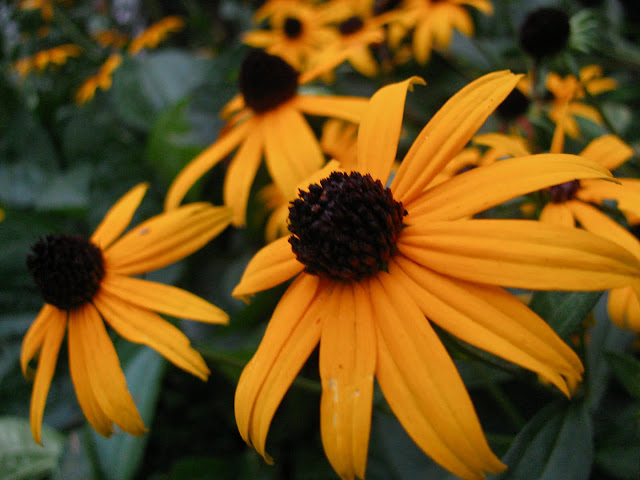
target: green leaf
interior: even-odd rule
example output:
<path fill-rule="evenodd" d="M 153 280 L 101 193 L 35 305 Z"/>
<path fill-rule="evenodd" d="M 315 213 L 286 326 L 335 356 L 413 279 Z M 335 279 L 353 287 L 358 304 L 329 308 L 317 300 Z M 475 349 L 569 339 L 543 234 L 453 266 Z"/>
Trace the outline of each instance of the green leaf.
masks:
<path fill-rule="evenodd" d="M 230 462 L 228 458 L 202 457 L 188 457 L 180 460 L 173 465 L 169 473 L 160 477 L 163 480 L 208 480 L 214 478 L 234 478 L 236 468 L 234 464 Z"/>
<path fill-rule="evenodd" d="M 606 352 L 605 357 L 615 376 L 630 394 L 636 398 L 640 399 L 640 361 L 637 360 L 629 354 L 614 352 Z"/>
<path fill-rule="evenodd" d="M 29 422 L 25 419 L 5 416 L 0 418 L 0 480 L 28 480 L 42 477 L 51 473 L 57 466 L 64 442 L 64 437 L 51 428 L 43 426 L 42 437 L 43 446 L 37 445 L 33 440 Z"/>
<path fill-rule="evenodd" d="M 637 414 L 640 410 L 640 402 L 627 405 L 623 410 L 612 408 L 608 404 L 607 408 L 609 414 L 602 423 L 604 424 L 601 432 L 598 437 L 595 461 L 598 468 L 612 478 L 628 480 L 635 480 L 640 478 L 640 418 Z"/>
<path fill-rule="evenodd" d="M 590 476 L 594 453 L 592 421 L 585 402 L 571 404 L 561 401 L 549 405 L 536 414 L 518 435 L 503 460 L 509 467 L 507 471 L 495 478 L 502 480 L 587 480 Z"/>
<path fill-rule="evenodd" d="M 160 386 L 166 363 L 164 359 L 152 349 L 135 345 L 121 343 L 118 350 L 124 366 L 123 369 L 126 377 L 129 390 L 147 427 L 151 424 L 154 417 Z M 108 439 L 91 430 L 100 467 L 106 480 L 129 480 L 134 476 L 141 462 L 149 435 L 147 434 L 140 437 L 135 437 L 127 433 L 120 431 Z"/>

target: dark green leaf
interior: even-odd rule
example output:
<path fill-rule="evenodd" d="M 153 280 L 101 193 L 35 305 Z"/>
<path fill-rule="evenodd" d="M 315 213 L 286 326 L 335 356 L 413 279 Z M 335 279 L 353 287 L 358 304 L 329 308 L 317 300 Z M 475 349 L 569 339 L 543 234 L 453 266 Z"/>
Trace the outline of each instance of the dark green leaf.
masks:
<path fill-rule="evenodd" d="M 640 362 L 630 355 L 629 354 L 614 352 L 606 352 L 605 356 L 615 376 L 630 394 L 636 398 L 640 399 Z"/>
<path fill-rule="evenodd" d="M 529 307 L 548 322 L 561 338 L 567 340 L 578 328 L 597 303 L 603 292 L 551 292 L 541 291 L 534 294 Z"/>
<path fill-rule="evenodd" d="M 629 480 L 635 480 L 640 478 L 640 415 L 640 403 L 636 402 L 628 405 L 624 410 L 611 409 L 611 406 L 607 406 L 608 413 L 604 427 L 598 438 L 595 461 L 598 468 L 613 478 Z"/>

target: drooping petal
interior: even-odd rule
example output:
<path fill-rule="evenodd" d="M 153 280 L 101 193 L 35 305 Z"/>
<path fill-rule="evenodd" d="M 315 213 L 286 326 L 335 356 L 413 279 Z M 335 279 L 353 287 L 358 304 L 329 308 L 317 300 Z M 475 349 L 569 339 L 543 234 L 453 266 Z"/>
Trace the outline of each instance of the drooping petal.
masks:
<path fill-rule="evenodd" d="M 549 202 L 542 210 L 540 214 L 539 221 L 547 223 L 567 227 L 575 227 L 575 222 L 574 217 L 571 211 L 567 206 L 566 203 L 557 203 Z"/>
<path fill-rule="evenodd" d="M 500 151 L 507 155 L 514 157 L 524 157 L 532 154 L 527 150 L 525 141 L 520 138 L 497 133 L 488 133 L 477 135 L 472 139 L 474 144 L 487 146 Z"/>
<path fill-rule="evenodd" d="M 359 128 L 357 142 L 357 169 L 363 173 L 370 173 L 374 179 L 380 180 L 385 184 L 395 160 L 401 129 L 407 90 L 412 89 L 413 84 L 425 84 L 423 80 L 418 77 L 412 77 L 404 81 L 389 85 L 378 90 L 372 97 L 364 114 Z"/>
<path fill-rule="evenodd" d="M 149 346 L 165 357 L 176 366 L 206 381 L 210 372 L 204 360 L 198 352 L 191 347 L 189 339 L 177 328 L 158 315 L 144 308 L 129 303 L 123 298 L 102 290 L 94 299 L 96 307 L 104 318 L 119 335 L 132 342 Z"/>
<path fill-rule="evenodd" d="M 416 27 L 413 34 L 413 40 L 412 42 L 415 60 L 420 64 L 423 65 L 429 60 L 431 54 L 433 42 L 430 22 L 421 22 Z"/>
<path fill-rule="evenodd" d="M 459 153 L 488 117 L 507 96 L 521 78 L 507 71 L 488 74 L 469 84 L 457 93 L 436 113 L 418 136 L 400 166 L 392 183 L 391 188 L 397 200 L 407 203 L 419 195 L 446 163 Z"/>
<path fill-rule="evenodd" d="M 217 324 L 228 324 L 228 315 L 222 310 L 192 293 L 176 287 L 146 280 L 108 273 L 104 278 L 101 285 L 101 290 L 132 304 L 145 309 L 170 315 L 175 317 Z"/>
<path fill-rule="evenodd" d="M 389 272 L 401 282 L 426 316 L 452 334 L 468 343 L 537 373 L 568 395 L 580 379 L 583 368 L 578 356 L 558 337 L 548 324 L 514 296 L 499 287 L 474 284 L 457 279 L 453 280 L 416 264 L 405 258 L 399 256 L 390 265 Z"/>
<path fill-rule="evenodd" d="M 125 431 L 137 436 L 144 434 L 146 429 L 126 385 L 126 380 L 123 373 L 114 347 L 107 333 L 103 322 L 94 306 L 89 304 L 77 308 L 69 318 L 69 336 L 70 348 L 79 348 L 87 369 L 91 387 L 100 408 L 108 418 Z"/>
<path fill-rule="evenodd" d="M 598 138 L 589 143 L 585 149 L 579 155 L 599 163 L 609 170 L 614 170 L 633 156 L 633 149 L 615 135 L 609 134 Z"/>
<path fill-rule="evenodd" d="M 531 156 L 508 159 L 467 171 L 439 184 L 423 193 L 405 206 L 409 213 L 405 221 L 415 224 L 417 215 L 420 221 L 428 220 L 453 220 L 470 216 L 519 196 L 551 186 L 581 178 L 607 178 L 611 176 L 610 172 L 597 163 L 573 155 L 555 154 L 541 154 Z"/>
<path fill-rule="evenodd" d="M 232 210 L 226 207 L 214 207 L 207 203 L 197 203 L 183 206 L 153 217 L 129 231 L 104 252 L 105 261 L 111 271 L 124 275 L 132 275 L 146 272 L 161 268 L 185 257 L 202 247 L 227 227 L 232 217 Z"/>
<path fill-rule="evenodd" d="M 359 123 L 366 108 L 369 100 L 368 98 L 310 95 L 299 95 L 295 100 L 295 104 L 299 110 L 309 115 L 320 116 L 345 120 L 354 123 Z"/>
<path fill-rule="evenodd" d="M 628 329 L 635 332 L 640 332 L 640 303 L 636 291 L 630 286 L 613 289 L 609 292 L 607 303 L 608 314 L 612 322 L 621 328 Z"/>
<path fill-rule="evenodd" d="M 308 357 L 319 342 L 322 325 L 320 318 L 321 309 L 314 306 L 318 304 L 325 306 L 326 298 L 319 296 L 319 277 L 302 274 L 287 290 L 278 304 L 256 353 L 244 369 L 239 380 L 235 395 L 235 411 L 236 421 L 240 434 L 245 441 L 253 446 L 268 462 L 272 462 L 265 451 L 266 436 L 273 416 L 284 395 Z"/>
<path fill-rule="evenodd" d="M 422 450 L 443 467 L 464 479 L 483 479 L 485 472 L 499 472 L 505 468 L 489 448 L 472 404 L 464 385 L 449 355 L 421 311 L 393 276 L 382 273 L 370 281 L 371 294 L 378 336 L 378 360 L 376 376 L 387 402 L 407 432 Z"/>
<path fill-rule="evenodd" d="M 327 315 L 323 321 L 320 348 L 320 374 L 322 382 L 321 413 L 321 430 L 324 449 L 327 456 L 334 469 L 342 479 L 365 478 L 365 474 L 370 428 L 373 393 L 373 382 L 377 353 L 375 329 L 368 290 L 357 283 L 336 286 L 336 295 L 337 305 L 334 315 Z"/>
<path fill-rule="evenodd" d="M 264 142 L 261 128 L 256 128 L 245 140 L 239 148 L 229 166 L 224 180 L 223 195 L 225 205 L 232 208 L 234 212 L 234 216 L 232 222 L 234 226 L 244 226 L 246 222 L 246 212 L 247 204 L 252 184 L 261 161 L 264 148 Z"/>
<path fill-rule="evenodd" d="M 122 233 L 128 226 L 136 210 L 140 204 L 148 188 L 148 184 L 144 183 L 138 185 L 125 194 L 117 203 L 113 205 L 91 237 L 91 241 L 103 250 L 112 244 Z"/>
<path fill-rule="evenodd" d="M 42 444 L 41 437 L 41 428 L 45 405 L 50 386 L 55 370 L 58 355 L 61 344 L 64 337 L 66 326 L 65 312 L 61 312 L 56 309 L 56 313 L 52 314 L 47 324 L 47 329 L 44 335 L 33 387 L 30 406 L 30 422 L 33 437 L 37 444 Z"/>
<path fill-rule="evenodd" d="M 28 370 L 28 365 L 42 345 L 46 335 L 53 323 L 61 323 L 66 324 L 66 312 L 62 311 L 51 305 L 45 304 L 32 324 L 29 328 L 23 340 L 20 358 L 21 367 L 23 374 L 26 378 L 30 378 Z"/>
<path fill-rule="evenodd" d="M 576 193 L 576 197 L 586 202 L 601 203 L 608 200 L 617 202 L 617 206 L 621 211 L 633 213 L 637 215 L 640 214 L 640 190 L 636 179 L 631 179 L 623 178 L 617 180 L 621 183 L 604 182 L 597 180 L 585 180 L 581 181 L 580 189 Z"/>
<path fill-rule="evenodd" d="M 209 170 L 227 155 L 249 135 L 253 132 L 256 126 L 256 118 L 249 118 L 244 122 L 234 127 L 205 150 L 187 165 L 178 175 L 174 180 L 170 187 L 165 200 L 165 210 L 170 210 L 175 208 L 179 205 L 190 188 Z"/>
<path fill-rule="evenodd" d="M 287 237 L 283 237 L 264 247 L 256 253 L 247 266 L 239 283 L 233 290 L 232 295 L 236 298 L 240 298 L 278 285 L 288 280 L 298 274 L 304 269 L 304 265 L 296 259 L 296 257 L 292 250 Z"/>
<path fill-rule="evenodd" d="M 423 225 L 411 225 L 403 230 L 398 242 L 399 251 L 417 263 L 448 276 L 478 283 L 518 288 L 546 290 L 603 290 L 628 284 L 640 274 L 640 262 L 625 249 L 610 241 L 579 229 L 565 228 L 530 220 L 459 220 L 454 222 L 434 222 Z"/>

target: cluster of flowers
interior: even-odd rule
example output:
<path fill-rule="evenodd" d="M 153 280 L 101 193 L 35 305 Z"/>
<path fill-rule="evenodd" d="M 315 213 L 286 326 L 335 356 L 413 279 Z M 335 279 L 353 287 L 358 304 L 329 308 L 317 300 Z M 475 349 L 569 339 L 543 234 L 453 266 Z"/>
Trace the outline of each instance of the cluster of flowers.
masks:
<path fill-rule="evenodd" d="M 252 294 L 293 279 L 276 308 L 257 351 L 243 371 L 236 390 L 235 413 L 240 435 L 270 462 L 264 443 L 278 405 L 312 351 L 319 345 L 322 441 L 329 461 L 341 478 L 364 478 L 375 379 L 395 415 L 417 445 L 443 467 L 464 479 L 478 479 L 506 468 L 489 447 L 464 385 L 433 324 L 468 343 L 534 372 L 570 397 L 584 373 L 581 360 L 542 319 L 505 288 L 548 290 L 609 290 L 609 314 L 620 325 L 640 330 L 640 242 L 598 208 L 613 199 L 631 224 L 640 220 L 640 184 L 635 179 L 615 179 L 611 173 L 634 154 L 630 147 L 611 133 L 591 141 L 579 155 L 562 154 L 566 135 L 580 135 L 574 114 L 602 123 L 600 113 L 580 100 L 616 87 L 593 65 L 582 70 L 580 77 L 549 75 L 546 83 L 554 98 L 548 115 L 558 124 L 547 153 L 531 153 L 526 134 L 526 106 L 537 97 L 524 76 L 502 71 L 481 76 L 450 98 L 420 132 L 402 161 L 396 162 L 407 93 L 425 82 L 417 76 L 382 87 L 370 99 L 302 94 L 298 86 L 323 77 L 345 59 L 367 76 L 378 70 L 370 45 L 402 55 L 402 43 L 412 33 L 414 59 L 425 63 L 432 48 L 447 48 L 454 27 L 468 35 L 474 27 L 463 3 L 490 14 L 492 4 L 486 0 L 410 0 L 376 9 L 371 1 L 334 1 L 323 4 L 289 0 L 270 0 L 257 12 L 257 20 L 268 20 L 272 28 L 246 34 L 246 43 L 266 50 L 250 50 L 239 73 L 239 93 L 221 112 L 227 123 L 220 138 L 185 167 L 167 191 L 165 212 L 124 233 L 147 187 L 137 186 L 114 205 L 90 239 L 53 234 L 36 243 L 27 264 L 46 303 L 24 339 L 21 361 L 24 374 L 30 374 L 29 363 L 40 350 L 31 403 L 32 435 L 40 442 L 42 416 L 60 345 L 67 329 L 71 374 L 81 408 L 96 431 L 109 436 L 114 423 L 127 432 L 139 435 L 146 430 L 132 400 L 104 322 L 129 341 L 149 345 L 179 367 L 206 380 L 208 367 L 184 335 L 155 312 L 211 323 L 227 323 L 226 314 L 204 300 L 180 289 L 130 277 L 173 263 L 200 248 L 230 224 L 243 227 L 252 183 L 263 158 L 274 184 L 260 194 L 274 210 L 267 227 L 268 244 L 250 261 L 232 296 L 248 300 Z M 204 203 L 180 204 L 191 187 L 213 166 L 231 154 L 223 187 L 224 207 Z M 474 136 L 490 115 L 515 95 L 526 100 L 509 135 L 493 133 Z M 539 219 L 478 219 L 474 215 L 535 191 L 540 202 L 522 211 Z M 319 140 L 304 115 L 329 117 Z"/>

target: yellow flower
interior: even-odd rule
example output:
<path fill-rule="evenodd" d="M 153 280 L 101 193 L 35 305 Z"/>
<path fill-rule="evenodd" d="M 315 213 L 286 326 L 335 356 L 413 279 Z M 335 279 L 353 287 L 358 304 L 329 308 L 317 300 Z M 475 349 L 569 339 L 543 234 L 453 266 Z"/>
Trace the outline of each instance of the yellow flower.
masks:
<path fill-rule="evenodd" d="M 611 175 L 599 165 L 572 155 L 537 155 L 501 161 L 463 173 L 425 190 L 436 175 L 463 148 L 496 107 L 516 85 L 518 77 L 508 72 L 497 72 L 482 77 L 461 90 L 442 107 L 420 133 L 389 185 L 385 189 L 396 155 L 407 89 L 417 78 L 384 87 L 371 98 L 360 125 L 357 142 L 357 169 L 350 172 L 335 171 L 318 184 L 310 185 L 291 206 L 289 218 L 290 237 L 276 240 L 254 255 L 233 295 L 241 299 L 294 278 L 275 310 L 259 347 L 241 375 L 235 395 L 236 420 L 241 436 L 268 460 L 264 443 L 276 409 L 303 364 L 319 343 L 322 390 L 320 410 L 322 440 L 327 458 L 342 479 L 364 478 L 369 438 L 374 377 L 395 415 L 417 445 L 443 467 L 464 479 L 483 479 L 485 472 L 499 472 L 505 468 L 488 446 L 469 396 L 453 362 L 432 326 L 431 321 L 460 339 L 531 370 L 568 395 L 581 379 L 582 366 L 578 357 L 545 322 L 501 286 L 531 289 L 567 289 L 596 290 L 625 285 L 640 274 L 640 262 L 620 246 L 584 231 L 547 225 L 536 221 L 467 219 L 474 214 L 530 191 L 577 178 L 599 178 Z"/>
<path fill-rule="evenodd" d="M 211 168 L 236 148 L 238 149 L 227 170 L 223 189 L 224 203 L 234 209 L 233 225 L 244 225 L 247 201 L 252 183 L 263 155 L 271 177 L 281 191 L 289 192 L 297 186 L 300 181 L 317 171 L 325 162 L 318 140 L 302 114 L 327 116 L 358 122 L 367 102 L 366 98 L 310 95 L 298 94 L 298 85 L 309 81 L 323 71 L 308 71 L 300 75 L 282 59 L 259 50 L 251 50 L 242 64 L 239 80 L 241 94 L 232 99 L 222 112 L 229 118 L 225 133 L 215 142 L 184 168 L 170 187 L 165 203 L 165 208 L 170 209 L 177 206 L 194 183 Z"/>
<path fill-rule="evenodd" d="M 100 68 L 98 72 L 95 76 L 90 77 L 85 80 L 76 93 L 76 103 L 81 104 L 85 103 L 93 98 L 97 89 L 108 90 L 112 84 L 112 72 L 122 63 L 122 57 L 118 54 L 111 54 Z"/>
<path fill-rule="evenodd" d="M 53 7 L 52 0 L 21 0 L 19 6 L 20 10 L 35 10 L 39 9 L 41 12 L 42 21 L 49 22 L 53 19 Z"/>
<path fill-rule="evenodd" d="M 112 46 L 116 48 L 121 48 L 127 43 L 128 39 L 127 35 L 124 34 L 115 30 L 103 30 L 93 35 L 93 36 L 97 42 L 101 44 L 104 47 L 108 47 Z"/>
<path fill-rule="evenodd" d="M 168 16 L 155 23 L 135 37 L 129 46 L 128 50 L 130 55 L 134 55 L 144 48 L 154 48 L 169 35 L 169 33 L 181 31 L 184 27 L 184 21 L 182 18 L 175 16 Z"/>
<path fill-rule="evenodd" d="M 579 127 L 573 116 L 579 116 L 590 120 L 602 126 L 603 122 L 599 112 L 593 107 L 577 100 L 585 99 L 587 91 L 590 95 L 595 95 L 618 88 L 617 83 L 614 79 L 604 77 L 601 68 L 595 64 L 580 69 L 579 79 L 573 75 L 569 75 L 563 78 L 553 72 L 549 73 L 546 79 L 546 87 L 554 96 L 548 116 L 557 124 L 562 118 L 565 123 L 564 128 L 567 134 L 573 138 L 578 138 L 580 134 Z M 568 102 L 568 115 L 563 115 L 563 107 Z"/>
<path fill-rule="evenodd" d="M 131 277 L 160 268 L 179 260 L 199 249 L 228 225 L 232 214 L 228 209 L 203 203 L 188 205 L 147 220 L 123 235 L 148 186 L 141 184 L 131 190 L 112 207 L 89 240 L 79 236 L 65 235 L 49 235 L 39 240 L 33 247 L 27 263 L 45 304 L 24 338 L 20 361 L 25 377 L 29 372 L 28 363 L 40 351 L 31 400 L 30 416 L 33 438 L 41 443 L 41 425 L 46 399 L 64 334 L 68 330 L 68 345 L 71 376 L 79 403 L 89 423 L 102 435 L 109 436 L 113 431 L 113 424 L 134 435 L 144 434 L 145 428 L 130 394 L 113 345 L 104 324 L 105 320 L 119 335 L 130 341 L 150 346 L 177 366 L 205 380 L 209 373 L 206 363 L 181 331 L 154 312 L 216 324 L 226 323 L 228 319 L 223 311 L 194 295 L 178 288 Z"/>
<path fill-rule="evenodd" d="M 18 60 L 14 65 L 14 69 L 24 78 L 32 71 L 36 69 L 41 71 L 51 64 L 58 65 L 62 65 L 66 63 L 69 57 L 76 57 L 82 54 L 82 50 L 79 46 L 72 44 L 66 44 L 40 51 L 32 56 Z"/>

